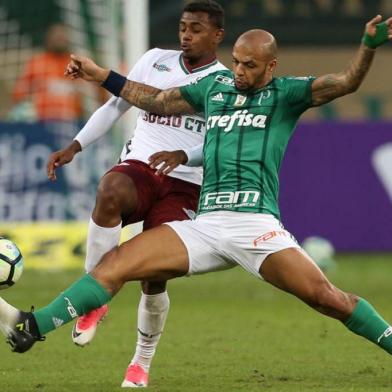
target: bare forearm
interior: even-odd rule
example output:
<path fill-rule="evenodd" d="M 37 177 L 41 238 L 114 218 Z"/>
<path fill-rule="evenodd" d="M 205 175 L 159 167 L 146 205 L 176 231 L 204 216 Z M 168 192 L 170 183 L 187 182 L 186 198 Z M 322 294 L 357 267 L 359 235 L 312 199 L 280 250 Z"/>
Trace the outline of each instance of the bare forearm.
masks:
<path fill-rule="evenodd" d="M 162 90 L 137 82 L 127 80 L 121 92 L 120 96 L 135 106 L 147 111 L 163 115 L 173 115 L 178 114 L 193 113 L 193 110 L 187 102 L 182 99 L 179 89 L 175 88 L 166 90 Z"/>
<path fill-rule="evenodd" d="M 324 75 L 314 80 L 312 84 L 312 102 L 314 106 L 320 105 L 328 102 L 336 98 L 347 94 L 356 91 L 359 87 L 364 79 L 372 63 L 375 53 L 375 49 L 392 39 L 392 18 L 389 18 L 383 22 L 381 15 L 377 15 L 366 24 L 360 47 L 346 69 L 340 73 Z"/>
<path fill-rule="evenodd" d="M 345 70 L 339 73 L 325 75 L 318 78 L 313 82 L 312 89 L 312 98 L 314 107 L 328 102 L 334 99 L 356 91 L 363 81 L 370 68 L 376 51 L 361 44 L 356 54 Z"/>
<path fill-rule="evenodd" d="M 137 82 L 129 80 L 119 75 L 116 76 L 122 78 L 123 87 L 116 92 L 114 92 L 112 86 L 107 84 L 110 74 L 114 73 L 107 69 L 101 69 L 97 67 L 98 71 L 96 73 L 96 80 L 105 88 L 117 96 L 119 96 L 129 103 L 144 110 L 158 114 L 163 114 L 164 108 L 162 102 L 156 98 L 162 91 L 162 90 Z M 115 86 L 117 90 L 119 86 Z"/>
<path fill-rule="evenodd" d="M 143 110 L 161 115 L 191 114 L 195 112 L 192 106 L 183 98 L 179 88 L 174 88 L 165 90 L 161 90 L 145 84 L 129 80 L 122 76 L 112 71 L 111 71 L 101 85 L 115 95 L 119 96 L 131 104 Z"/>
<path fill-rule="evenodd" d="M 362 83 L 371 66 L 373 59 L 375 55 L 375 50 L 369 48 L 362 44 L 359 49 L 347 68 L 343 73 L 343 77 L 342 88 L 345 94 L 353 92 L 357 90 Z"/>
<path fill-rule="evenodd" d="M 100 83 L 106 89 L 114 95 L 119 96 L 131 104 L 146 111 L 162 115 L 191 114 L 195 113 L 194 108 L 183 98 L 179 88 L 173 88 L 165 90 L 161 90 L 145 84 L 129 80 L 123 76 L 113 71 L 105 70 L 95 65 L 99 71 L 95 69 L 94 80 Z M 99 73 L 99 77 L 95 76 Z"/>

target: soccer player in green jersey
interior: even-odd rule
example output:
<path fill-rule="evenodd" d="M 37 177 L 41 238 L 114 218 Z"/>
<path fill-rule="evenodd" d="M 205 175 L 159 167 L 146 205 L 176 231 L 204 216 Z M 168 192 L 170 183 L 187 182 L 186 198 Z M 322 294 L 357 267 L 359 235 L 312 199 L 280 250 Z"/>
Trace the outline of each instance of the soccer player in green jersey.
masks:
<path fill-rule="evenodd" d="M 277 287 L 294 295 L 319 312 L 341 321 L 350 330 L 366 338 L 392 354 L 392 328 L 366 300 L 336 288 L 284 228 L 279 221 L 278 196 L 278 172 L 285 149 L 299 117 L 307 108 L 323 104 L 354 91 L 359 87 L 371 65 L 377 47 L 392 39 L 392 17 L 383 22 L 379 15 L 367 23 L 363 40 L 353 59 L 344 71 L 315 78 L 272 77 L 276 66 L 277 47 L 274 37 L 264 30 L 251 30 L 240 36 L 233 47 L 233 72 L 219 71 L 204 78 L 195 84 L 163 91 L 128 80 L 117 74 L 99 67 L 88 58 L 73 56 L 67 71 L 71 78 L 81 77 L 86 80 L 102 82 L 104 87 L 142 109 L 159 114 L 172 114 L 204 112 L 207 123 L 207 132 L 203 154 L 204 177 L 198 215 L 194 221 L 172 222 L 142 233 L 106 254 L 96 268 L 63 292 L 49 305 L 34 312 L 23 312 L 0 300 L 0 326 L 15 352 L 24 352 L 47 333 L 77 317 L 108 302 L 128 280 L 167 280 L 175 277 L 219 270 L 239 265 L 251 273 Z"/>

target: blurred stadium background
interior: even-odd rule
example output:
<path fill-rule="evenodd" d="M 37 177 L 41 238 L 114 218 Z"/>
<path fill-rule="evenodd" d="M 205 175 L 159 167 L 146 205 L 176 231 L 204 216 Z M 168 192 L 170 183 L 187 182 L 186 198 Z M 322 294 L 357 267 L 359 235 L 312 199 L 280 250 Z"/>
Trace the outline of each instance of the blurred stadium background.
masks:
<path fill-rule="evenodd" d="M 30 2 L 19 0 L 0 0 L 0 122 L 0 212 L 1 234 L 14 239 L 24 251 L 28 265 L 46 265 L 55 268 L 79 265 L 83 251 L 86 223 L 93 205 L 96 186 L 99 178 L 116 161 L 124 141 L 131 136 L 133 118 L 129 115 L 103 140 L 87 149 L 74 163 L 59 171 L 59 180 L 50 184 L 46 178 L 45 163 L 50 152 L 65 146 L 78 131 L 89 116 L 107 97 L 84 82 L 78 86 L 82 108 L 79 116 L 67 119 L 41 119 L 33 106 L 34 95 L 22 94 L 22 98 L 15 99 L 16 86 L 32 56 L 44 51 L 45 35 L 50 26 L 60 23 L 66 25 L 71 50 L 78 53 L 86 53 L 102 64 L 126 72 L 139 56 L 150 47 L 176 48 L 178 19 L 184 2 L 179 0 L 39 0 Z M 322 107 L 309 110 L 303 117 L 283 165 L 281 179 L 281 204 L 284 224 L 301 240 L 313 234 L 328 238 L 339 251 L 391 251 L 392 215 L 392 72 L 392 46 L 387 45 L 379 50 L 370 73 L 359 92 Z M 392 15 L 392 1 L 383 0 L 220 0 L 227 13 L 225 42 L 218 56 L 230 68 L 230 48 L 238 34 L 249 28 L 261 27 L 274 32 L 280 45 L 278 74 L 317 75 L 340 70 L 346 65 L 358 44 L 365 23 L 377 13 Z M 54 93 L 67 91 L 68 86 L 53 84 Z"/>
<path fill-rule="evenodd" d="M 133 116 L 125 117 L 115 129 L 94 146 L 90 146 L 72 163 L 59 171 L 57 183 L 49 183 L 46 177 L 46 159 L 51 152 L 67 145 L 93 111 L 107 98 L 87 84 L 78 85 L 82 106 L 81 116 L 68 119 L 40 119 L 31 97 L 15 100 L 15 87 L 32 56 L 44 51 L 45 35 L 51 25 L 61 23 L 66 26 L 72 51 L 91 55 L 99 63 L 126 73 L 141 53 L 151 47 L 176 48 L 178 19 L 184 0 L 0 0 L 0 217 L 0 235 L 13 239 L 22 250 L 28 270 L 15 289 L 5 291 L 6 298 L 22 308 L 29 308 L 33 294 L 36 307 L 46 304 L 56 293 L 79 275 L 82 267 L 88 219 L 94 203 L 96 186 L 101 175 L 116 162 L 123 144 L 131 136 Z M 289 296 L 260 283 L 237 269 L 217 276 L 177 280 L 169 285 L 173 300 L 169 321 L 154 366 L 151 391 L 259 391 L 261 387 L 274 391 L 389 391 L 392 382 L 390 369 L 384 353 L 348 334 L 332 320 L 320 317 Z M 310 236 L 320 236 L 332 242 L 338 253 L 339 268 L 328 272 L 338 285 L 369 298 L 387 319 L 391 319 L 390 284 L 392 253 L 392 47 L 391 43 L 379 49 L 370 73 L 358 92 L 323 107 L 310 110 L 304 115 L 289 147 L 281 172 L 281 208 L 284 225 L 301 241 Z M 226 10 L 226 38 L 218 56 L 230 68 L 230 48 L 239 33 L 258 26 L 274 33 L 280 45 L 278 75 L 319 75 L 340 70 L 347 64 L 358 44 L 366 22 L 377 14 L 392 16 L 392 0 L 218 0 Z M 78 391 L 113 390 L 118 386 L 133 347 L 134 335 L 123 333 L 134 330 L 139 287 L 131 285 L 113 301 L 111 314 L 93 345 L 76 356 L 67 327 L 50 337 L 51 343 L 34 348 L 41 354 L 20 358 L 1 348 L 0 372 L 3 390 Z M 54 83 L 53 94 L 67 92 L 70 87 Z M 250 330 L 258 336 L 256 345 Z M 235 297 L 227 295 L 228 286 Z"/>

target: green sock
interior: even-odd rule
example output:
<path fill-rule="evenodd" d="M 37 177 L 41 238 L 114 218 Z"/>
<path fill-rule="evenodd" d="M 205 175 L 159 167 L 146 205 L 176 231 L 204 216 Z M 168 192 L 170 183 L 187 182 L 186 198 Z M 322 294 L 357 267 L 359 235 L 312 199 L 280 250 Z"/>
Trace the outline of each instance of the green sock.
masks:
<path fill-rule="evenodd" d="M 77 317 L 101 306 L 110 301 L 111 295 L 90 275 L 85 275 L 63 292 L 51 303 L 45 307 L 34 312 L 33 315 L 35 319 L 41 336 L 55 329 Z"/>
<path fill-rule="evenodd" d="M 360 299 L 349 318 L 345 323 L 346 327 L 355 333 L 366 338 L 382 348 L 392 355 L 392 328 L 365 299 L 360 298 Z"/>

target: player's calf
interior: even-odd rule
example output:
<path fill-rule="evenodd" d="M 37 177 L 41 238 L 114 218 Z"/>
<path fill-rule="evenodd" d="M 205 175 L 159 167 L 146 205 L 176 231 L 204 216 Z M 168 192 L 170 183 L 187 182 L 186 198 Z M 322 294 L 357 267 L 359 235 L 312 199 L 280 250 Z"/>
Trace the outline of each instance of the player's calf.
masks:
<path fill-rule="evenodd" d="M 339 320 L 343 322 L 351 315 L 358 301 L 358 297 L 352 294 L 345 293 L 334 286 L 326 280 L 326 281 L 313 290 L 311 295 L 306 299 L 303 300 L 316 310 L 325 315 Z"/>

